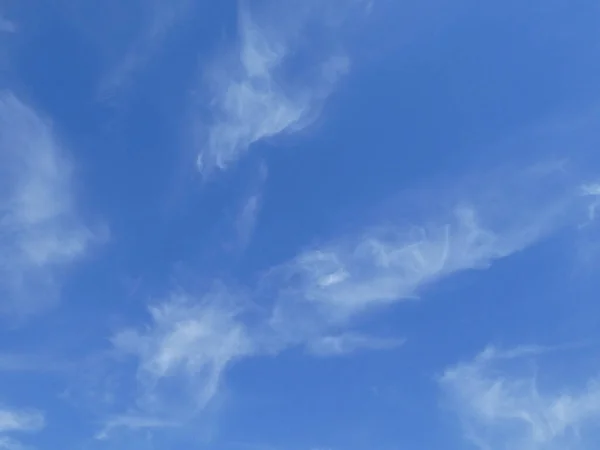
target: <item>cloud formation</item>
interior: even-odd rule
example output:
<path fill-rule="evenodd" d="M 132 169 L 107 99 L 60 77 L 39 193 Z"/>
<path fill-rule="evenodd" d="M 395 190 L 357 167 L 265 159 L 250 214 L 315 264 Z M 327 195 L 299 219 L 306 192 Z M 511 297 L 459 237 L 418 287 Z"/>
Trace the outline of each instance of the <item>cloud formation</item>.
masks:
<path fill-rule="evenodd" d="M 240 311 L 229 299 L 225 293 L 215 293 L 200 299 L 181 294 L 175 295 L 158 305 L 150 308 L 151 323 L 141 331 L 131 329 L 120 332 L 113 339 L 114 346 L 122 352 L 129 354 L 137 359 L 137 377 L 142 389 L 140 402 L 147 411 L 154 411 L 163 406 L 165 398 L 160 392 L 168 392 L 172 402 L 177 395 L 181 404 L 203 407 L 214 397 L 218 390 L 222 372 L 234 361 L 255 352 L 255 345 L 242 321 L 238 317 Z"/>
<path fill-rule="evenodd" d="M 293 55 L 295 37 L 277 26 L 278 17 L 270 17 L 266 24 L 259 24 L 248 9 L 242 8 L 239 17 L 239 46 L 235 51 L 233 68 L 227 58 L 217 61 L 208 75 L 211 92 L 211 107 L 215 117 L 201 141 L 201 148 L 197 161 L 199 169 L 204 173 L 217 169 L 225 169 L 239 159 L 256 142 L 281 134 L 300 130 L 311 122 L 323 101 L 330 93 L 340 77 L 349 70 L 349 59 L 340 55 L 328 55 L 316 64 L 318 74 L 311 76 L 312 80 L 304 83 L 293 82 L 286 73 L 286 67 Z"/>
<path fill-rule="evenodd" d="M 590 183 L 582 185 L 581 190 L 581 195 L 591 199 L 591 201 L 588 207 L 588 218 L 589 222 L 593 222 L 596 218 L 597 210 L 600 205 L 600 183 Z"/>
<path fill-rule="evenodd" d="M 575 227 L 586 213 L 587 203 L 582 201 L 577 188 L 560 171 L 529 169 L 511 171 L 510 177 L 501 173 L 489 174 L 484 183 L 469 181 L 464 189 L 445 190 L 421 197 L 413 193 L 420 204 L 421 223 L 409 221 L 392 209 L 386 212 L 385 219 L 357 233 L 340 236 L 309 249 L 271 271 L 267 279 L 276 290 L 279 301 L 272 320 L 291 333 L 290 321 L 299 322 L 299 317 L 310 315 L 308 321 L 339 325 L 347 324 L 358 315 L 404 300 L 417 298 L 431 285 L 457 273 L 488 268 L 497 260 L 508 257 L 533 245 L 563 227 Z M 396 208 L 405 212 L 412 200 Z"/>
<path fill-rule="evenodd" d="M 25 410 L 9 409 L 4 407 L 0 407 L 0 449 L 13 450 L 22 450 L 26 448 L 23 444 L 9 435 L 16 433 L 28 433 L 37 432 L 44 428 L 46 423 L 44 415 L 40 412 L 35 410 Z"/>
<path fill-rule="evenodd" d="M 336 322 L 343 322 L 355 315 L 373 306 L 389 304 L 403 299 L 414 298 L 423 287 L 453 273 L 470 269 L 485 268 L 496 259 L 501 258 L 521 249 L 529 243 L 511 239 L 502 233 L 482 225 L 475 210 L 468 208 L 456 209 L 454 221 L 429 227 L 416 227 L 405 230 L 393 227 L 387 230 L 370 230 L 355 239 L 341 239 L 339 243 L 330 244 L 301 254 L 286 268 L 287 274 L 298 295 Z"/>
<path fill-rule="evenodd" d="M 485 181 L 494 185 L 466 183 L 467 189 L 454 192 L 454 200 L 437 201 L 451 207 L 438 209 L 429 201 L 419 224 L 399 217 L 394 208 L 386 212 L 386 219 L 307 250 L 267 271 L 256 288 L 249 287 L 244 297 L 219 288 L 202 295 L 173 294 L 150 308 L 150 319 L 145 327 L 123 330 L 112 339 L 116 349 L 135 358 L 136 383 L 140 389 L 134 410 L 145 417 L 163 411 L 158 420 L 178 421 L 177 412 L 182 405 L 196 411 L 204 409 L 218 393 L 226 370 L 243 359 L 263 355 L 273 355 L 296 347 L 315 357 L 343 356 L 362 350 L 391 350 L 403 345 L 403 339 L 396 337 L 380 337 L 358 328 L 360 317 L 404 300 L 417 298 L 437 282 L 460 272 L 487 269 L 497 260 L 508 257 L 535 244 L 560 227 L 577 224 L 588 212 L 579 190 L 553 170 L 537 169 L 511 170 L 511 182 L 493 183 L 494 177 L 486 176 Z M 128 421 L 118 423 L 118 427 L 128 427 Z M 434 196 L 438 200 L 443 196 L 437 191 Z"/>
<path fill-rule="evenodd" d="M 562 449 L 581 450 L 588 449 L 594 437 L 595 424 L 600 417 L 600 379 L 595 376 L 582 385 L 548 389 L 540 388 L 537 377 L 526 373 L 514 365 L 538 356 L 540 352 L 526 348 L 518 348 L 504 353 L 490 346 L 470 362 L 461 363 L 446 370 L 440 380 L 440 384 L 463 424 L 466 438 L 477 448 L 484 450 L 557 450 Z"/>
<path fill-rule="evenodd" d="M 166 428 L 172 428 L 177 426 L 176 423 L 154 417 L 135 415 L 122 415 L 109 419 L 102 430 L 96 434 L 96 439 L 100 440 L 104 440 L 108 439 L 111 433 L 120 428 L 124 428 L 130 430 L 142 430 Z"/>
<path fill-rule="evenodd" d="M 37 431 L 43 428 L 45 424 L 44 416 L 40 412 L 34 411 L 23 411 L 7 409 L 0 409 L 0 433 L 15 431 Z"/>
<path fill-rule="evenodd" d="M 307 349 L 310 354 L 322 357 L 347 355 L 359 350 L 390 350 L 398 347 L 402 345 L 404 340 L 399 339 L 383 338 L 370 336 L 358 333 L 353 333 L 349 332 L 336 335 L 321 336 L 307 343 Z"/>
<path fill-rule="evenodd" d="M 263 192 L 268 173 L 267 167 L 263 164 L 259 168 L 257 178 L 253 183 L 241 206 L 240 210 L 235 221 L 235 225 L 238 245 L 244 249 L 249 243 L 255 230 L 263 202 Z"/>
<path fill-rule="evenodd" d="M 53 133 L 50 123 L 12 94 L 5 92 L 0 94 L 0 288 L 3 299 L 0 303 L 0 312 L 26 314 L 46 307 L 56 299 L 60 285 L 58 274 L 59 269 L 83 256 L 94 237 L 93 233 L 81 223 L 74 206 L 71 182 L 72 168 Z"/>

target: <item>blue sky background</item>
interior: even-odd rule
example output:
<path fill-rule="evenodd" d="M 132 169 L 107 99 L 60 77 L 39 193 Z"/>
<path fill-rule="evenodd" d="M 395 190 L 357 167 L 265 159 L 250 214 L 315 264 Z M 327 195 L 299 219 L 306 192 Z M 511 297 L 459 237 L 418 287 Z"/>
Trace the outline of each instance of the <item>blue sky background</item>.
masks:
<path fill-rule="evenodd" d="M 521 2 L 347 0 L 231 1 L 157 0 L 95 1 L 0 0 L 0 449 L 141 450 L 192 449 L 241 450 L 590 450 L 600 439 L 600 309 L 597 304 L 600 254 L 600 163 L 599 144 L 600 6 L 590 1 L 537 0 Z"/>

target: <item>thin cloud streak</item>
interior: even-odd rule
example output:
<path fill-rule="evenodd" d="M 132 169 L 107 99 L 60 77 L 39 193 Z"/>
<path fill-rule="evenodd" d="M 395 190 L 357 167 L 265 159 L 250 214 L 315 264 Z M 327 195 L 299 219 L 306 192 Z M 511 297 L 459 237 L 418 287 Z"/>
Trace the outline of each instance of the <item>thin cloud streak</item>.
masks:
<path fill-rule="evenodd" d="M 311 341 L 307 345 L 307 349 L 310 354 L 321 357 L 340 356 L 348 355 L 357 351 L 390 350 L 395 349 L 403 345 L 405 341 L 401 339 L 395 339 L 370 336 L 358 333 L 342 333 L 344 334 L 323 336 Z"/>
<path fill-rule="evenodd" d="M 5 436 L 0 436 L 0 449 L 7 450 L 27 450 L 28 448 L 15 439 Z"/>
<path fill-rule="evenodd" d="M 131 415 L 124 415 L 115 417 L 109 420 L 104 427 L 95 437 L 98 440 L 107 440 L 113 432 L 119 428 L 123 428 L 131 430 L 144 430 L 166 428 L 173 428 L 178 426 L 176 423 L 158 418 L 154 417 Z"/>
<path fill-rule="evenodd" d="M 190 8 L 193 3 L 189 0 L 154 0 L 140 3 L 142 12 L 150 11 L 149 16 L 137 37 L 130 43 L 122 59 L 109 71 L 100 84 L 99 93 L 102 98 L 110 97 L 126 87 L 139 70 L 149 62 L 172 30 Z"/>

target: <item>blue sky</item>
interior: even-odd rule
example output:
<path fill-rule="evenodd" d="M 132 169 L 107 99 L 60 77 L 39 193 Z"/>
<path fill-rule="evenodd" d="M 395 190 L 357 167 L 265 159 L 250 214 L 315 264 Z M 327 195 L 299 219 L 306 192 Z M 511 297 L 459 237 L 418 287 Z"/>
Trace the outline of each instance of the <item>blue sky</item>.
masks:
<path fill-rule="evenodd" d="M 600 255 L 600 58 L 600 6 L 591 1 L 535 0 L 528 2 L 345 0 L 318 1 L 70 0 L 0 0 L 0 449 L 137 450 L 590 450 L 600 439 L 600 308 L 597 303 Z"/>

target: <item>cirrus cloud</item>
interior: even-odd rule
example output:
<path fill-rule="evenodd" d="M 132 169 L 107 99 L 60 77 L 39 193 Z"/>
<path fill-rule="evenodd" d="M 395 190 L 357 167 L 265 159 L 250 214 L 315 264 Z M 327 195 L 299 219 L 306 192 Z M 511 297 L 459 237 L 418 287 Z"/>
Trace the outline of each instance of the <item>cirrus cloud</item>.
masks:
<path fill-rule="evenodd" d="M 83 224 L 76 210 L 72 182 L 72 166 L 54 133 L 50 122 L 39 115 L 10 92 L 2 92 L 0 96 L 0 223 L 0 291 L 4 300 L 0 303 L 0 311 L 7 313 L 27 314 L 46 307 L 55 301 L 60 290 L 60 270 L 83 256 L 96 237 L 92 231 Z"/>

